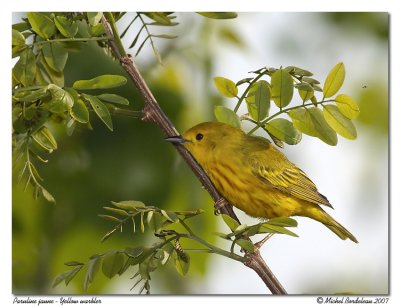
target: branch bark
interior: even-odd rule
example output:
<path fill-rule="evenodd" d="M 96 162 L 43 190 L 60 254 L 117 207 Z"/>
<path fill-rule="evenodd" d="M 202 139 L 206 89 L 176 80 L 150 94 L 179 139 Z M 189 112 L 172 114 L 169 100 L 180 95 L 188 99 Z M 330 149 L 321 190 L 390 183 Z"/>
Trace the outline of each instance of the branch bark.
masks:
<path fill-rule="evenodd" d="M 142 120 L 155 122 L 167 137 L 180 136 L 172 123 L 160 107 L 144 80 L 131 56 L 126 53 L 122 46 L 121 41 L 116 29 L 114 19 L 111 13 L 105 13 L 106 17 L 102 16 L 102 22 L 107 36 L 113 38 L 109 40 L 109 45 L 114 56 L 119 60 L 121 65 L 127 73 L 143 98 L 145 103 Z M 221 213 L 226 214 L 240 222 L 233 210 L 231 205 L 226 199 L 222 197 L 213 184 L 210 179 L 202 168 L 196 161 L 185 147 L 177 144 L 175 147 L 178 152 L 186 162 L 196 176 L 215 202 L 220 208 Z M 258 251 L 252 253 L 246 252 L 246 260 L 245 265 L 254 270 L 268 287 L 272 294 L 287 294 L 285 290 L 278 280 L 269 268 Z"/>

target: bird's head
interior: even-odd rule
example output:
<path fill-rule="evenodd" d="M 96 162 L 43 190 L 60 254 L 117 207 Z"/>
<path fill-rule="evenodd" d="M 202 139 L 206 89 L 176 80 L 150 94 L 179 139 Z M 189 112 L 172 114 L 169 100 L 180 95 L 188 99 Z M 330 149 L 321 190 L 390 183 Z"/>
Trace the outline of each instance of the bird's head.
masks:
<path fill-rule="evenodd" d="M 219 122 L 203 122 L 189 129 L 181 136 L 166 138 L 167 141 L 184 145 L 202 166 L 211 156 L 215 155 L 217 151 L 233 144 L 237 141 L 240 141 L 244 134 L 242 130 L 227 124 Z"/>

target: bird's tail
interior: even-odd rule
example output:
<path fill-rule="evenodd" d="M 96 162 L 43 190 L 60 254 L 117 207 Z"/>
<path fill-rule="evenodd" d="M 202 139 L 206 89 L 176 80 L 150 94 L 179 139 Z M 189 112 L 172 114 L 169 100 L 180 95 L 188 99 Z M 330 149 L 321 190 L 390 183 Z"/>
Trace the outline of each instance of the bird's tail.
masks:
<path fill-rule="evenodd" d="M 330 217 L 332 222 L 328 224 L 326 223 L 324 223 L 328 228 L 342 239 L 344 240 L 348 238 L 353 241 L 353 242 L 358 243 L 358 242 L 354 235 L 353 235 L 344 227 L 336 221 L 331 217 L 329 216 Z"/>
<path fill-rule="evenodd" d="M 358 243 L 358 242 L 354 235 L 351 234 L 345 227 L 340 224 L 321 208 L 318 206 L 314 205 L 310 205 L 305 207 L 304 206 L 305 210 L 303 212 L 304 217 L 305 216 L 310 217 L 322 223 L 338 236 L 343 240 L 347 239 L 347 238 L 351 240 L 356 243 Z"/>

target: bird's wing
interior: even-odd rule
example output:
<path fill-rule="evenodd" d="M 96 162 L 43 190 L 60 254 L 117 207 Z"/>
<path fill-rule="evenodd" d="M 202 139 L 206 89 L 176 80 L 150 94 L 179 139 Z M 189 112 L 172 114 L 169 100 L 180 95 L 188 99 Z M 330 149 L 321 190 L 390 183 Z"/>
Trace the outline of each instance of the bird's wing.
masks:
<path fill-rule="evenodd" d="M 304 200 L 320 205 L 324 205 L 332 207 L 327 198 L 323 195 L 319 193 L 315 185 L 302 170 L 292 163 L 280 152 L 274 148 L 270 148 L 269 150 L 274 150 L 272 156 L 267 155 L 263 152 L 262 156 L 259 151 L 257 155 L 250 158 L 251 161 L 252 171 L 254 175 L 265 183 L 278 190 Z"/>

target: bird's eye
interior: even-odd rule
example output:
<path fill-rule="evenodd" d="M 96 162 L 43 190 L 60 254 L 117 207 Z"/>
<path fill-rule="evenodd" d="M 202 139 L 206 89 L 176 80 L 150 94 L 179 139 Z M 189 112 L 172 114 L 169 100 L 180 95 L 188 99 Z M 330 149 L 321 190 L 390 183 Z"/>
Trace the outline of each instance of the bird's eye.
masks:
<path fill-rule="evenodd" d="M 196 135 L 196 140 L 201 141 L 199 140 L 203 139 L 204 135 L 203 137 L 203 134 L 199 133 Z"/>

